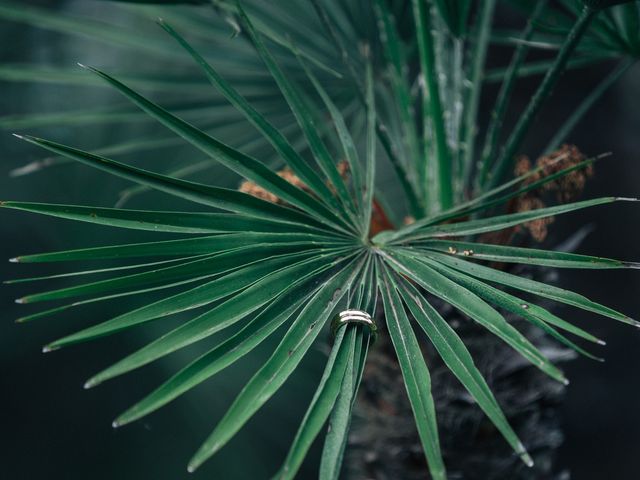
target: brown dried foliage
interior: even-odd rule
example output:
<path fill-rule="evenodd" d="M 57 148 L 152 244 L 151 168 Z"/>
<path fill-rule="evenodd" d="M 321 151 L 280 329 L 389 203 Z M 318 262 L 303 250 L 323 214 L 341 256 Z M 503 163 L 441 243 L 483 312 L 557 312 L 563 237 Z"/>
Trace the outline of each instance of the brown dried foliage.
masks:
<path fill-rule="evenodd" d="M 530 211 L 546 207 L 545 198 L 552 194 L 558 203 L 564 203 L 572 201 L 581 195 L 588 179 L 593 175 L 593 165 L 575 170 L 561 177 L 548 182 L 536 189 L 530 191 L 516 198 L 510 202 L 508 209 L 510 213 Z M 516 176 L 520 176 L 540 167 L 540 170 L 533 174 L 523 182 L 523 186 L 530 185 L 563 170 L 574 166 L 584 161 L 586 157 L 575 145 L 565 145 L 550 154 L 538 158 L 534 166 L 528 157 L 523 155 L 518 159 L 514 172 Z M 554 220 L 553 216 L 525 223 L 519 227 L 503 232 L 496 232 L 492 237 L 482 239 L 498 243 L 509 243 L 513 234 L 519 231 L 526 230 L 535 241 L 540 242 L 544 241 L 548 233 L 548 227 Z"/>
<path fill-rule="evenodd" d="M 373 236 L 382 231 L 393 229 L 393 225 L 388 218 L 379 203 L 374 199 L 372 207 L 372 213 L 370 231 L 370 236 Z M 244 180 L 240 185 L 238 190 L 260 199 L 273 203 L 285 205 L 285 202 L 274 194 L 252 182 Z M 277 172 L 278 175 L 293 185 L 311 194 L 309 189 L 303 181 L 289 168 L 285 168 Z M 346 161 L 342 161 L 337 164 L 337 168 L 340 175 L 345 181 L 348 181 L 349 173 L 349 166 Z M 333 185 L 327 184 L 332 191 L 335 191 Z"/>

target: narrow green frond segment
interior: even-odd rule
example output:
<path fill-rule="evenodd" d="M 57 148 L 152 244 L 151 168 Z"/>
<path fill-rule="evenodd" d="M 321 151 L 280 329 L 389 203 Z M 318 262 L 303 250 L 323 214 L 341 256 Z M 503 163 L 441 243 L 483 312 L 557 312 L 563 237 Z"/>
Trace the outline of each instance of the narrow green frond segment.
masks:
<path fill-rule="evenodd" d="M 397 356 L 421 441 L 428 463 L 430 473 L 434 480 L 446 480 L 446 472 L 441 453 L 437 427 L 434 401 L 431 392 L 431 383 L 430 376 L 419 345 L 411 326 L 395 286 L 385 265 L 379 265 L 378 279 L 381 289 L 387 327 Z"/>
<path fill-rule="evenodd" d="M 97 74 L 145 112 L 197 148 L 218 162 L 247 179 L 256 183 L 287 202 L 318 218 L 324 219 L 329 223 L 342 227 L 348 225 L 342 220 L 321 204 L 316 199 L 278 175 L 259 161 L 215 139 L 203 131 L 184 121 L 147 99 L 112 77 L 94 68 L 88 67 L 92 72 Z"/>
<path fill-rule="evenodd" d="M 588 200 L 529 211 L 503 215 L 499 215 L 482 219 L 465 221 L 463 222 L 431 226 L 420 229 L 407 237 L 407 240 L 414 240 L 424 238 L 453 237 L 483 233 L 500 230 L 516 226 L 530 221 L 571 212 L 599 205 L 620 201 L 637 201 L 637 199 L 631 199 L 615 197 L 605 197 L 597 199 Z"/>
<path fill-rule="evenodd" d="M 574 292 L 533 280 L 463 260 L 434 252 L 431 257 L 435 260 L 472 276 L 520 290 L 563 303 L 635 326 L 640 326 L 640 323 L 621 313 L 592 301 L 585 297 Z"/>
<path fill-rule="evenodd" d="M 603 360 L 591 354 L 558 332 L 552 325 L 557 325 L 561 328 L 574 331 L 596 343 L 602 343 L 593 336 L 553 315 L 544 309 L 505 292 L 467 275 L 427 259 L 422 260 L 435 269 L 490 303 L 522 317 L 568 347 L 589 358 L 600 361 Z"/>
<path fill-rule="evenodd" d="M 186 212 L 176 211 L 148 211 L 98 207 L 24 202 L 5 201 L 0 203 L 0 207 L 8 208 L 72 220 L 112 227 L 151 231 L 187 234 L 206 233 L 246 232 L 253 233 L 283 233 L 308 232 L 325 236 L 329 235 L 327 231 L 308 225 L 251 217 L 239 214 Z M 337 232 L 330 234 L 339 239 L 342 235 Z M 239 202 L 244 198 L 238 197 Z"/>
<path fill-rule="evenodd" d="M 193 471 L 224 446 L 262 405 L 276 392 L 297 366 L 351 285 L 363 264 L 363 260 L 356 260 L 357 264 L 352 264 L 326 283 L 306 306 L 294 322 L 273 354 L 245 386 L 223 418 L 193 457 L 189 464 L 189 470 Z"/>
<path fill-rule="evenodd" d="M 263 21 L 258 17 L 252 19 L 258 31 L 273 42 L 291 51 L 295 47 L 288 35 L 282 33 L 278 28 L 275 28 Z M 299 54 L 307 60 L 314 64 L 315 66 L 338 79 L 342 78 L 342 74 L 334 68 L 331 67 L 321 60 L 316 55 L 309 53 L 306 49 Z M 240 9 L 239 2 L 226 1 L 224 2 L 218 2 L 216 6 L 238 15 Z M 312 32 L 308 30 L 303 30 L 303 35 L 305 40 L 310 40 Z M 317 35 L 313 37 L 315 42 L 326 42 L 325 38 Z M 291 22 L 288 26 L 290 29 L 293 25 Z M 276 4 L 265 4 L 271 6 Z M 286 6 L 291 6 L 291 3 Z M 263 13 L 268 13 L 263 10 Z"/>
<path fill-rule="evenodd" d="M 288 245 L 295 247 L 305 245 L 318 248 L 348 246 L 351 242 L 344 239 L 304 233 L 271 233 L 267 230 L 263 232 L 255 232 L 224 234 L 215 236 L 118 245 L 88 248 L 28 255 L 22 255 L 11 260 L 16 263 L 31 263 L 88 260 L 122 259 L 146 257 L 187 256 L 204 255 L 237 248 L 268 244 L 274 244 Z"/>
<path fill-rule="evenodd" d="M 99 207 L 6 201 L 0 203 L 0 207 L 15 209 L 66 219 L 91 223 L 105 226 L 131 229 L 185 234 L 242 232 L 253 233 L 301 233 L 306 232 L 326 238 L 345 238 L 343 234 L 336 232 L 329 232 L 312 224 L 308 225 L 275 219 L 258 218 L 242 214 L 170 211 L 149 211 Z M 246 202 L 246 206 L 250 208 L 253 197 L 242 194 L 236 197 L 237 203 Z M 233 196 L 238 192 L 227 190 Z"/>
<path fill-rule="evenodd" d="M 195 278 L 188 278 L 184 280 L 138 289 L 129 289 L 119 293 L 114 293 L 81 300 L 77 300 L 69 304 L 39 312 L 16 319 L 16 323 L 22 323 L 50 316 L 72 308 L 75 308 L 94 303 L 104 301 L 109 301 L 124 297 L 149 293 L 173 288 L 180 287 L 201 281 L 201 278 L 197 277 Z M 43 348 L 44 353 L 52 350 L 49 346 Z"/>
<path fill-rule="evenodd" d="M 138 31 L 129 31 L 114 27 L 113 25 L 84 16 L 76 16 L 60 13 L 53 15 L 50 10 L 25 5 L 22 1 L 18 4 L 4 0 L 0 6 L 0 17 L 6 19 L 65 34 L 71 33 L 103 42 L 107 44 L 135 49 L 137 51 L 169 58 L 173 60 L 182 58 L 171 47 L 171 43 L 164 41 L 162 37 L 146 34 L 142 37 Z"/>
<path fill-rule="evenodd" d="M 91 378 L 87 383 L 92 386 L 141 367 L 173 352 L 203 339 L 236 323 L 267 304 L 279 296 L 284 295 L 292 288 L 314 278 L 318 278 L 324 272 L 337 265 L 343 259 L 333 260 L 320 256 L 273 272 L 204 313 L 171 331 Z"/>
<path fill-rule="evenodd" d="M 460 36 L 465 34 L 467 30 L 467 22 L 472 3 L 471 0 L 433 0 L 434 3 L 441 17 L 445 22 L 451 33 L 456 36 Z"/>
<path fill-rule="evenodd" d="M 338 480 L 339 478 L 351 422 L 353 406 L 362 377 L 371 339 L 371 331 L 366 327 L 357 329 L 355 349 L 353 357 L 353 362 L 348 365 L 340 390 L 330 417 L 322 453 L 318 478 L 322 480 Z M 375 300 L 373 291 L 378 289 L 375 277 L 375 260 L 370 254 L 360 279 L 354 286 L 351 298 L 348 299 L 348 307 L 366 311 L 375 319 L 375 308 L 371 305 Z"/>
<path fill-rule="evenodd" d="M 247 194 L 234 190 L 210 186 L 178 179 L 136 168 L 96 155 L 42 139 L 26 136 L 20 138 L 53 152 L 106 172 L 178 197 L 198 203 L 263 219 L 315 225 L 321 225 L 303 213 L 264 201 Z"/>
<path fill-rule="evenodd" d="M 247 247 L 235 248 L 229 251 L 196 259 L 176 265 L 135 274 L 83 284 L 56 290 L 28 295 L 21 299 L 21 303 L 30 303 L 57 300 L 78 296 L 151 286 L 187 279 L 205 278 L 209 276 L 222 273 L 231 269 L 240 267 L 248 262 L 258 261 L 267 256 L 292 253 L 306 249 L 277 245 L 261 245 Z"/>
<path fill-rule="evenodd" d="M 4 63 L 0 67 L 0 80 L 23 83 L 28 82 L 43 84 L 54 84 L 68 86 L 93 86 L 104 88 L 105 84 L 96 78 L 88 76 L 83 72 L 73 67 L 34 64 L 10 63 Z M 167 74 L 162 77 L 153 76 L 140 73 L 123 74 L 124 79 L 136 87 L 164 93 L 184 94 L 187 90 L 194 98 L 208 93 L 211 89 L 204 82 L 184 75 L 178 75 L 174 76 Z M 37 125 L 54 119 L 49 114 L 41 113 L 34 115 L 12 115 L 8 117 L 1 117 L 0 123 L 3 127 L 14 128 L 28 128 L 31 120 Z M 90 121 L 94 119 L 99 122 L 103 120 L 100 115 L 106 112 L 93 109 L 95 116 L 91 116 L 91 111 L 86 111 L 86 120 Z M 78 119 L 65 117 L 64 114 L 70 112 L 60 112 L 60 118 L 74 124 L 78 124 Z"/>
<path fill-rule="evenodd" d="M 376 123 L 376 132 L 394 171 L 401 185 L 401 189 L 406 197 L 410 211 L 417 219 L 423 216 L 423 207 L 420 203 L 415 187 L 412 183 L 409 172 L 399 157 L 398 146 L 391 137 L 386 126 L 379 119 Z M 361 75 L 356 69 L 357 62 L 350 54 L 345 42 L 335 27 L 331 16 L 320 0 L 310 0 L 314 7 L 332 43 L 332 48 L 336 48 L 342 59 L 352 82 L 356 86 L 355 93 L 362 106 L 366 103 L 361 87 L 362 83 Z M 339 18 L 339 14 L 332 17 Z"/>
<path fill-rule="evenodd" d="M 495 163 L 488 181 L 488 187 L 494 186 L 502 181 L 507 175 L 518 151 L 532 123 L 537 116 L 544 102 L 550 95 L 561 75 L 564 71 L 568 62 L 595 15 L 597 11 L 585 6 L 580 13 L 575 23 L 566 37 L 559 52 L 530 101 L 515 126 L 499 156 Z"/>
<path fill-rule="evenodd" d="M 344 204 L 349 212 L 355 213 L 355 206 L 353 200 L 337 168 L 336 163 L 332 158 L 326 146 L 322 141 L 318 133 L 318 128 L 314 122 L 314 117 L 305 104 L 299 92 L 284 74 L 266 47 L 252 23 L 238 2 L 236 2 L 240 20 L 264 63 L 267 67 L 280 89 L 304 133 L 310 148 L 319 166 L 335 188 L 339 198 Z"/>
<path fill-rule="evenodd" d="M 492 111 L 485 137 L 481 160 L 475 179 L 475 189 L 479 190 L 485 181 L 497 150 L 505 116 L 521 67 L 525 60 L 528 49 L 527 43 L 534 31 L 534 23 L 546 5 L 546 1 L 539 1 L 527 21 L 526 25 L 519 38 L 521 42 L 517 45 L 508 68 L 499 79 L 502 83 Z M 489 80 L 485 73 L 485 81 Z"/>
<path fill-rule="evenodd" d="M 317 174 L 293 148 L 284 136 L 235 89 L 227 82 L 223 78 L 189 43 L 164 21 L 160 20 L 160 25 L 171 35 L 175 38 L 178 42 L 194 59 L 203 69 L 211 83 L 253 124 L 272 145 L 286 163 L 303 182 L 322 200 L 332 206 L 337 207 L 333 193 Z"/>
<path fill-rule="evenodd" d="M 469 82 L 469 90 L 465 100 L 463 132 L 461 148 L 463 157 L 462 171 L 457 174 L 462 176 L 462 185 L 463 189 L 469 185 L 474 166 L 476 137 L 478 132 L 478 114 L 483 83 L 484 66 L 490 41 L 494 12 L 497 0 L 484 0 L 479 8 L 477 24 L 477 30 L 474 41 L 474 45 L 471 51 L 471 68 Z M 466 0 L 467 12 L 471 2 Z M 456 3 L 443 0 L 439 0 L 443 3 Z"/>
<path fill-rule="evenodd" d="M 362 238 L 363 242 L 368 240 L 371 222 L 374 197 L 376 165 L 376 136 L 375 132 L 376 118 L 376 111 L 373 80 L 372 65 L 368 61 L 366 69 L 366 98 L 367 120 L 366 147 L 366 160 L 365 181 L 364 204 L 364 213 L 363 218 L 365 223 Z"/>
<path fill-rule="evenodd" d="M 51 348 L 58 348 L 112 334 L 131 328 L 137 325 L 178 313 L 205 306 L 244 289 L 268 275 L 288 266 L 308 259 L 318 253 L 307 253 L 302 255 L 286 254 L 264 260 L 254 261 L 239 269 L 193 288 L 157 301 L 118 316 L 110 320 L 88 328 L 53 343 Z"/>
<path fill-rule="evenodd" d="M 381 41 L 388 64 L 388 69 L 390 76 L 391 84 L 402 126 L 403 143 L 404 143 L 410 160 L 416 172 L 426 177 L 427 161 L 423 156 L 420 145 L 411 90 L 407 76 L 408 72 L 407 63 L 397 29 L 395 20 L 389 10 L 386 0 L 375 0 L 374 5 L 374 11 L 378 19 Z"/>
<path fill-rule="evenodd" d="M 553 65 L 555 60 L 548 60 L 532 61 L 521 64 L 516 74 L 517 79 L 546 74 Z M 565 67 L 568 70 L 572 70 L 587 67 L 610 59 L 612 55 L 603 54 L 598 55 L 585 55 L 577 56 L 568 61 Z M 489 83 L 496 83 L 502 81 L 509 73 L 509 67 L 505 68 L 494 68 L 487 71 L 485 77 L 485 81 Z M 539 44 L 537 42 L 522 39 L 514 40 L 518 46 L 524 45 L 526 47 L 534 47 Z M 557 49 L 561 46 L 557 44 Z"/>
<path fill-rule="evenodd" d="M 482 375 L 476 366 L 469 352 L 458 335 L 418 291 L 415 287 L 400 278 L 396 278 L 396 284 L 401 286 L 400 291 L 405 303 L 408 307 L 416 321 L 425 332 L 447 366 L 474 398 L 480 407 L 491 420 L 511 446 L 527 465 L 531 466 L 533 462 L 516 434 L 512 429 Z"/>
<path fill-rule="evenodd" d="M 544 170 L 546 166 L 539 166 L 503 185 L 475 198 L 475 199 L 460 205 L 457 209 L 454 209 L 450 212 L 444 213 L 435 221 L 431 220 L 431 224 L 444 222 L 477 212 L 486 211 L 494 207 L 502 205 L 506 205 L 508 201 L 528 192 L 535 191 L 541 189 L 546 185 L 566 176 L 575 171 L 583 170 L 592 165 L 598 160 L 604 158 L 610 154 L 606 153 L 595 157 L 590 158 L 571 166 L 562 169 L 549 175 L 544 175 L 539 179 L 525 184 L 525 180 Z M 514 190 L 496 198 L 497 193 L 506 191 L 513 186 L 521 184 L 520 188 Z M 564 160 L 565 156 L 559 156 L 551 162 L 554 164 Z"/>
<path fill-rule="evenodd" d="M 357 329 L 355 351 L 353 357 L 353 362 L 348 364 L 340 390 L 329 419 L 329 424 L 323 448 L 318 478 L 322 480 L 338 480 L 346 446 L 353 406 L 364 368 L 368 351 L 370 337 L 368 333 L 363 332 L 363 329 Z"/>
<path fill-rule="evenodd" d="M 435 43 L 430 6 L 430 2 L 423 0 L 412 0 L 422 79 L 423 146 L 424 150 L 422 161 L 426 163 L 431 155 L 430 145 L 433 143 L 435 162 L 434 166 L 435 175 L 429 175 L 427 170 L 421 181 L 430 204 L 426 206 L 433 212 L 450 208 L 453 202 L 451 155 L 448 147 L 444 116 L 437 71 L 434 47 Z M 431 123 L 433 127 L 433 135 L 435 142 L 431 141 L 428 127 Z M 435 201 L 437 208 L 429 205 Z M 435 188 L 437 196 L 432 195 Z"/>
<path fill-rule="evenodd" d="M 576 126 L 590 110 L 592 107 L 602 96 L 614 84 L 637 62 L 637 59 L 628 59 L 623 62 L 598 84 L 571 114 L 549 142 L 544 151 L 548 153 L 555 151 L 568 137 Z M 640 30 L 640 24 L 637 29 Z"/>
<path fill-rule="evenodd" d="M 61 126 L 76 127 L 139 124 L 153 123 L 154 119 L 145 113 L 129 106 L 116 105 L 102 108 L 96 107 L 85 109 L 79 109 L 17 115 L 0 116 L 0 127 L 13 130 Z M 209 128 L 238 124 L 238 119 L 233 117 L 232 107 L 218 104 L 213 100 L 209 106 L 184 106 L 184 104 L 174 104 L 175 111 L 185 118 L 200 121 Z M 180 137 L 163 137 L 165 138 L 137 140 L 112 143 L 96 149 L 96 154 L 109 155 L 138 151 L 152 150 L 163 146 L 170 147 L 179 145 L 184 141 Z M 46 166 L 50 164 L 57 165 L 63 164 L 66 160 L 54 157 L 42 161 Z M 212 108 L 216 109 L 219 114 L 227 118 L 226 122 L 217 119 L 211 120 L 210 113 Z M 110 87 L 98 77 L 90 77 L 104 86 Z M 268 96 L 264 101 L 266 107 L 270 100 Z"/>
<path fill-rule="evenodd" d="M 470 200 L 438 214 L 426 217 L 400 229 L 394 232 L 383 232 L 376 238 L 380 241 L 390 242 L 396 239 L 408 237 L 413 232 L 429 227 L 461 218 L 477 212 L 486 211 L 491 208 L 506 204 L 510 200 L 525 193 L 539 189 L 548 183 L 564 177 L 572 172 L 584 169 L 601 159 L 609 155 L 604 154 L 583 161 L 575 165 L 566 168 L 532 182 L 524 182 L 540 172 L 546 167 L 542 166 L 534 168 L 528 172 L 480 195 Z M 508 190 L 519 185 L 523 185 L 509 193 Z M 561 161 L 564 157 L 558 157 L 555 162 Z M 626 200 L 636 200 L 634 199 L 622 199 Z"/>
<path fill-rule="evenodd" d="M 349 364 L 352 364 L 355 351 L 356 327 L 341 328 L 337 333 L 322 377 L 289 450 L 285 461 L 273 478 L 280 480 L 290 480 L 294 478 L 311 445 L 329 416 L 337 398 Z"/>
<path fill-rule="evenodd" d="M 571 253 L 528 248 L 470 242 L 439 240 L 426 240 L 418 243 L 421 247 L 442 253 L 485 261 L 547 266 L 557 268 L 604 269 L 629 268 L 637 268 L 636 264 L 607 258 L 583 255 Z"/>
<path fill-rule="evenodd" d="M 362 166 L 359 160 L 354 140 L 346 125 L 344 116 L 323 87 L 321 83 L 298 55 L 299 61 L 312 84 L 329 112 L 340 141 L 344 155 L 349 166 L 349 172 L 352 178 L 353 188 L 355 192 L 355 205 L 356 209 L 362 206 L 363 201 L 361 195 L 365 188 L 362 176 Z"/>
<path fill-rule="evenodd" d="M 248 353 L 273 333 L 282 325 L 315 294 L 322 284 L 322 277 L 304 282 L 291 289 L 285 294 L 278 297 L 237 333 L 212 349 L 178 372 L 163 384 L 117 418 L 113 425 L 120 426 L 139 419 L 160 408 L 197 385 L 205 381 L 235 362 Z"/>
<path fill-rule="evenodd" d="M 1 283 L 8 284 L 14 284 L 31 282 L 35 282 L 65 278 L 81 277 L 88 275 L 98 275 L 108 273 L 118 272 L 126 270 L 135 270 L 150 267 L 156 267 L 162 265 L 181 263 L 195 259 L 202 255 L 192 255 L 184 257 L 166 260 L 126 265 L 115 267 L 102 268 L 89 270 L 81 270 L 65 273 L 50 275 L 6 280 Z M 19 263 L 17 261 L 13 263 Z"/>
<path fill-rule="evenodd" d="M 435 270 L 410 253 L 399 250 L 393 250 L 384 257 L 390 265 L 401 275 L 406 275 L 430 293 L 440 298 L 458 309 L 464 313 L 501 339 L 534 365 L 553 378 L 566 384 L 566 379 L 561 371 L 555 366 L 532 344 L 516 329 L 508 323 L 500 313 L 475 294 Z"/>

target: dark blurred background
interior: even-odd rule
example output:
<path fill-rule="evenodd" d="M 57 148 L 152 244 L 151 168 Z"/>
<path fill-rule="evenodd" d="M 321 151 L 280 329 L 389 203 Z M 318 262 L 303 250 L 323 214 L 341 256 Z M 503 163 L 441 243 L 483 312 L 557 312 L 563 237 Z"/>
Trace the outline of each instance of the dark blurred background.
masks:
<path fill-rule="evenodd" d="M 121 312 L 122 304 L 102 305 L 20 326 L 13 321 L 31 310 L 12 301 L 28 290 L 19 286 L 3 286 L 0 290 L 0 409 L 4 431 L 0 454 L 3 478 L 126 479 L 143 478 L 166 479 L 187 478 L 185 463 L 271 348 L 268 341 L 237 365 L 144 420 L 116 431 L 110 425 L 113 418 L 187 361 L 212 345 L 214 339 L 93 390 L 83 391 L 82 384 L 91 375 L 182 320 L 179 316 L 137 331 L 45 355 L 39 353 L 42 345 L 82 326 Z M 565 308 L 561 314 L 607 340 L 603 365 L 582 358 L 564 366 L 571 381 L 562 413 L 566 439 L 558 460 L 576 480 L 637 478 L 636 453 L 640 451 L 640 387 L 634 378 L 640 367 L 640 332 L 615 322 Z M 606 94 L 568 139 L 587 154 L 614 153 L 599 163 L 585 196 L 615 195 L 632 197 L 640 195 L 640 66 L 636 66 Z M 268 478 L 282 459 L 321 372 L 323 353 L 317 350 L 260 415 L 256 416 L 234 441 L 191 478 Z M 113 206 L 117 192 L 127 186 L 124 182 L 77 165 L 60 166 L 28 176 L 9 178 L 10 171 L 42 156 L 42 152 L 14 138 L 6 130 L 0 133 L 0 199 Z M 126 73 L 127 65 L 152 64 L 160 59 L 133 57 L 127 52 L 74 35 L 63 35 L 0 20 L 0 67 L 20 63 L 73 66 L 78 61 Z M 8 259 L 19 254 L 114 243 L 124 238 L 129 242 L 148 239 L 147 235 L 0 210 L 0 259 Z M 640 261 L 640 206 L 631 204 L 605 206 L 565 216 L 554 224 L 549 244 L 558 243 L 587 224 L 594 228 L 579 250 L 584 253 Z M 101 108 L 121 101 L 108 89 L 0 82 L 0 116 L 62 110 Z M 561 272 L 560 283 L 640 319 L 640 271 Z M 613 66 L 604 64 L 567 73 L 529 138 L 525 150 L 537 153 L 572 109 Z M 145 132 L 148 124 L 113 124 L 98 128 L 78 125 L 28 130 L 63 143 L 86 147 Z M 106 21 L 126 25 L 140 21 L 102 1 L 30 1 L 53 9 L 86 13 Z M 16 265 L 1 261 L 1 279 L 65 271 L 63 266 Z M 137 198 L 134 207 L 187 208 L 157 194 Z M 186 148 L 161 152 L 163 164 L 194 153 Z M 536 79 L 523 82 L 516 100 L 524 106 Z M 299 478 L 314 478 L 313 457 Z M 233 183 L 232 176 L 209 174 L 219 182 Z M 495 92 L 487 90 L 487 101 Z"/>

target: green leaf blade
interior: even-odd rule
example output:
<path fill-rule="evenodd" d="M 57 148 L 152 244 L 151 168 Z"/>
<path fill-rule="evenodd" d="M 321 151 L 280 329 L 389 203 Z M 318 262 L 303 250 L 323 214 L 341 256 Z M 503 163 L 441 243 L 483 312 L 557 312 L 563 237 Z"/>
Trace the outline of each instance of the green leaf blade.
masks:
<path fill-rule="evenodd" d="M 571 253 L 528 248 L 470 242 L 438 240 L 428 240 L 420 243 L 421 247 L 445 254 L 461 256 L 469 256 L 476 260 L 545 266 L 559 268 L 602 269 L 637 268 L 636 264 L 607 258 L 590 256 Z"/>
<path fill-rule="evenodd" d="M 193 471 L 226 444 L 229 440 L 260 407 L 267 401 L 284 382 L 300 361 L 318 334 L 322 325 L 327 320 L 355 277 L 362 263 L 344 270 L 325 285 L 305 308 L 289 330 L 278 347 L 264 365 L 245 386 L 221 421 L 196 453 L 189 464 L 189 470 Z"/>
<path fill-rule="evenodd" d="M 283 464 L 273 478 L 281 480 L 290 480 L 294 478 L 312 443 L 329 416 L 337 398 L 345 375 L 349 373 L 348 366 L 352 364 L 355 347 L 356 333 L 355 328 L 341 328 L 337 333 L 324 372 L 317 389 L 298 430 Z"/>
<path fill-rule="evenodd" d="M 456 282 L 450 280 L 422 261 L 413 257 L 411 253 L 395 250 L 385 257 L 389 262 L 391 267 L 402 275 L 407 275 L 425 289 L 458 309 L 492 332 L 533 364 L 553 378 L 566 384 L 566 379 L 563 373 L 554 365 L 532 344 L 517 330 L 506 321 L 502 315 L 479 297 Z"/>
<path fill-rule="evenodd" d="M 416 320 L 435 346 L 443 360 L 477 402 L 480 407 L 496 426 L 510 445 L 529 467 L 534 464 L 518 437 L 512 429 L 493 395 L 461 339 L 440 315 L 416 289 L 406 282 L 396 281 L 403 287 L 400 291 L 403 298 Z"/>
<path fill-rule="evenodd" d="M 444 464 L 442 460 L 435 416 L 435 408 L 431 390 L 430 376 L 417 340 L 413 332 L 396 289 L 392 286 L 389 272 L 378 272 L 385 277 L 378 278 L 382 289 L 382 295 L 388 331 L 395 349 L 404 379 L 407 392 L 412 408 L 424 451 L 428 460 L 429 470 L 434 480 L 446 480 L 446 473 Z"/>

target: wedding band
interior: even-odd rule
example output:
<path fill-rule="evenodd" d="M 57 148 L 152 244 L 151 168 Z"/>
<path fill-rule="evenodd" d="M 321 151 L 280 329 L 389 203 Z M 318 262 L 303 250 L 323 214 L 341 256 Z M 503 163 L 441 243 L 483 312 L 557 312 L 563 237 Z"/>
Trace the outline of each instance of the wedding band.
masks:
<path fill-rule="evenodd" d="M 359 310 L 350 309 L 348 310 L 344 310 L 334 317 L 332 324 L 332 331 L 334 335 L 340 327 L 349 323 L 353 323 L 362 324 L 368 327 L 371 333 L 375 337 L 377 334 L 377 327 L 375 323 L 367 312 Z"/>

